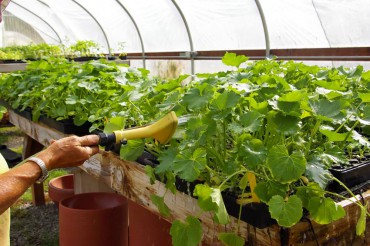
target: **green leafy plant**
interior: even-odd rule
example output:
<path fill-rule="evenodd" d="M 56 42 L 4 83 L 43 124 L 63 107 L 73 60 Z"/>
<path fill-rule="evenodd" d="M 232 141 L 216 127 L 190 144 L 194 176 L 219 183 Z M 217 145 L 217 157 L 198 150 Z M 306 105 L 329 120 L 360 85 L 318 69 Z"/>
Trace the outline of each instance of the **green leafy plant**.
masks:
<path fill-rule="evenodd" d="M 246 57 L 227 53 L 223 59 L 224 64 L 235 66 L 237 70 L 217 73 L 199 75 L 198 80 L 186 86 L 184 94 L 178 96 L 178 103 L 175 108 L 178 115 L 186 115 L 190 118 L 185 124 L 182 138 L 177 143 L 170 146 L 159 155 L 160 164 L 152 170 L 147 168 L 148 173 L 167 183 L 167 187 L 173 187 L 175 178 L 167 178 L 176 176 L 189 182 L 198 181 L 193 194 L 198 200 L 199 207 L 205 212 L 214 212 L 216 223 L 223 224 L 228 223 L 228 215 L 223 202 L 223 192 L 231 192 L 240 198 L 250 190 L 246 182 L 241 182 L 248 173 L 253 173 L 257 178 L 257 185 L 254 191 L 261 201 L 267 204 L 271 215 L 281 226 L 290 227 L 299 222 L 303 215 L 303 209 L 307 210 L 314 221 L 321 224 L 326 224 L 345 216 L 344 209 L 336 204 L 327 194 L 345 199 L 340 195 L 324 190 L 330 180 L 342 183 L 331 175 L 328 168 L 335 163 L 347 163 L 350 156 L 346 156 L 346 150 L 355 150 L 361 154 L 369 150 L 369 140 L 360 134 L 361 129 L 360 125 L 368 125 L 367 117 L 368 113 L 370 72 L 363 72 L 361 65 L 351 70 L 309 66 L 298 63 L 267 60 L 250 63 L 243 69 L 239 68 L 242 63 L 247 61 Z M 183 230 L 187 222 L 175 222 L 172 226 L 174 245 L 181 245 L 181 235 L 174 232 Z M 365 229 L 363 222 L 368 213 L 363 212 L 359 220 L 357 233 L 362 234 Z M 221 235 L 224 243 L 239 241 L 239 236 Z M 356 199 L 355 203 L 364 211 L 367 208 Z M 198 245 L 201 239 L 197 239 L 186 245 Z M 191 221 L 198 220 L 192 217 Z"/>
<path fill-rule="evenodd" d="M 186 75 L 168 81 L 149 77 L 149 70 L 135 69 L 100 60 L 80 64 L 61 59 L 50 59 L 30 63 L 26 71 L 7 74 L 0 81 L 0 97 L 8 102 L 14 108 L 31 108 L 35 121 L 42 114 L 60 120 L 73 118 L 75 124 L 80 125 L 87 121 L 93 123 L 91 131 L 98 129 L 108 131 L 142 125 L 160 118 L 172 109 L 178 116 L 186 119 L 169 145 L 163 146 L 150 139 L 131 141 L 121 150 L 120 157 L 127 160 L 135 160 L 144 149 L 157 156 L 160 165 L 144 167 L 152 181 L 161 180 L 171 192 L 176 192 L 175 178 L 198 183 L 191 195 L 197 197 L 199 206 L 204 213 L 213 212 L 215 223 L 229 224 L 229 216 L 222 197 L 227 193 L 235 194 L 235 202 L 241 206 L 251 200 L 245 196 L 252 191 L 248 175 L 255 175 L 257 184 L 253 191 L 261 202 L 267 204 L 271 215 L 281 226 L 288 227 L 295 225 L 303 216 L 303 209 L 307 210 L 314 221 L 322 224 L 329 223 L 344 216 L 344 210 L 328 195 L 342 199 L 346 198 L 326 190 L 327 183 L 332 180 L 345 186 L 330 174 L 329 169 L 333 164 L 348 164 L 348 159 L 368 152 L 370 144 L 367 138 L 362 135 L 370 124 L 370 72 L 365 72 L 361 66 L 351 69 L 308 66 L 301 63 L 278 61 L 274 59 L 250 62 L 247 57 L 228 53 L 222 59 L 226 65 L 236 67 L 231 71 L 225 71 L 213 74 L 198 74 L 190 84 L 181 85 Z M 201 223 L 197 216 L 192 216 L 183 221 L 174 221 L 171 230 L 174 245 L 197 245 L 201 239 Z M 234 233 L 221 233 L 218 239 L 227 245 L 243 245 L 237 224 Z M 360 235 L 364 233 L 368 213 L 365 206 L 359 200 L 354 201 L 362 209 L 356 231 Z M 171 213 L 161 197 L 153 195 L 151 199 L 165 217 Z"/>
<path fill-rule="evenodd" d="M 99 56 L 100 54 L 100 48 L 99 44 L 91 40 L 78 40 L 76 43 L 72 44 L 67 48 L 71 57 L 92 57 Z"/>

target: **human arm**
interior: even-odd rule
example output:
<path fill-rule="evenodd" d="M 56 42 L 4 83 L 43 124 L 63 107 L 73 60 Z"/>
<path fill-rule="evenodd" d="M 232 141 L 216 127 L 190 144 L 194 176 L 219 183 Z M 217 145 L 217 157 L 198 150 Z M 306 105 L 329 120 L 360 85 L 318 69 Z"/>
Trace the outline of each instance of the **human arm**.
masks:
<path fill-rule="evenodd" d="M 98 143 L 100 138 L 96 135 L 90 135 L 82 137 L 73 136 L 64 138 L 53 142 L 49 147 L 34 156 L 44 161 L 46 167 L 49 171 L 53 169 L 79 166 L 85 161 L 93 155 L 99 152 Z M 31 185 L 39 179 L 42 174 L 41 168 L 34 161 L 25 161 L 24 163 L 0 175 L 0 215 L 15 202 Z"/>

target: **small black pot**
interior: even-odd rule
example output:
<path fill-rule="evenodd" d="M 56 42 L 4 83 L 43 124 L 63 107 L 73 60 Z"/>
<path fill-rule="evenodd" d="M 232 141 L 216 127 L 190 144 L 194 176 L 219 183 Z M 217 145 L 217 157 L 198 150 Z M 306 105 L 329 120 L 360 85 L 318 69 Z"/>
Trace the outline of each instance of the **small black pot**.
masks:
<path fill-rule="evenodd" d="M 102 57 L 77 57 L 73 58 L 70 58 L 75 61 L 79 61 L 81 62 L 94 60 L 98 60 Z"/>
<path fill-rule="evenodd" d="M 5 60 L 0 60 L 0 63 L 7 64 L 24 63 L 26 63 L 26 61 L 22 60 L 17 60 L 3 59 Z"/>
<path fill-rule="evenodd" d="M 276 220 L 272 218 L 269 212 L 268 207 L 265 203 L 259 203 L 253 202 L 242 205 L 241 220 L 246 222 L 251 225 L 260 229 L 261 229 L 277 224 Z M 222 193 L 225 206 L 227 210 L 228 214 L 236 218 L 239 218 L 239 213 L 240 205 L 236 203 L 237 196 L 234 194 L 224 192 Z"/>
<path fill-rule="evenodd" d="M 154 168 L 155 166 L 159 165 L 159 161 L 158 161 L 156 156 L 147 151 L 144 150 L 141 156 L 137 158 L 136 162 L 137 162 L 143 165 L 148 165 Z"/>
<path fill-rule="evenodd" d="M 30 108 L 26 108 L 26 109 L 22 111 L 19 109 L 13 109 L 14 113 L 15 113 L 25 118 L 30 121 L 32 121 L 32 110 Z"/>
<path fill-rule="evenodd" d="M 74 134 L 78 136 L 82 136 L 90 134 L 89 130 L 92 124 L 90 122 L 86 122 L 82 125 L 81 126 L 77 126 L 73 123 L 73 119 L 69 119 L 58 121 L 54 119 L 44 116 L 40 116 L 40 117 L 39 121 L 50 127 L 55 129 L 65 134 Z"/>

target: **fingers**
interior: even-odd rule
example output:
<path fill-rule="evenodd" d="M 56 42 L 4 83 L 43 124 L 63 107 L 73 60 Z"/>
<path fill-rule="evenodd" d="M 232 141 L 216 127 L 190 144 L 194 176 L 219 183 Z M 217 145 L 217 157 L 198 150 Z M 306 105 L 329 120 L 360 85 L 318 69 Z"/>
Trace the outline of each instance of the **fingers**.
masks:
<path fill-rule="evenodd" d="M 94 134 L 85 136 L 79 138 L 79 142 L 80 142 L 82 146 L 93 146 L 98 145 L 99 141 L 99 136 L 97 135 L 92 135 Z"/>
<path fill-rule="evenodd" d="M 93 155 L 98 153 L 99 151 L 99 147 L 97 146 L 94 146 L 90 147 L 85 147 L 87 152 L 91 158 L 92 154 Z"/>

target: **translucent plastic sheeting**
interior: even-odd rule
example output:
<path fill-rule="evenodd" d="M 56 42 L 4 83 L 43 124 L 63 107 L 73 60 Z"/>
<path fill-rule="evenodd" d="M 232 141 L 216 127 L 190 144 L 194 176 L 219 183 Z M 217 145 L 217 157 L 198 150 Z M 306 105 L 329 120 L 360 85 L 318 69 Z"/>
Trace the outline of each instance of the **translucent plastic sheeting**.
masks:
<path fill-rule="evenodd" d="M 181 51 L 190 50 L 187 33 L 179 13 L 173 4 L 170 0 L 158 0 L 154 1 L 142 0 L 126 0 L 121 2 L 127 9 L 135 21 L 142 35 L 145 51 L 149 52 L 172 51 Z M 121 37 L 127 40 L 127 44 L 130 45 L 132 41 L 130 41 L 131 37 Z M 131 50 L 128 45 L 127 49 L 130 53 Z"/>
<path fill-rule="evenodd" d="M 73 42 L 80 40 L 92 40 L 100 44 L 103 52 L 107 53 L 110 49 L 114 52 L 118 51 L 118 43 L 125 42 L 125 52 L 136 52 L 198 51 L 225 50 L 242 50 L 265 49 L 267 39 L 271 49 L 345 47 L 370 46 L 370 0 L 278 0 L 159 0 L 108 0 L 104 1 L 92 0 L 12 0 L 8 5 L 7 10 L 31 25 L 44 37 L 46 42 L 56 43 L 59 38 Z M 33 15 L 14 4 L 18 2 L 35 14 Z M 267 30 L 264 30 L 261 17 L 265 17 Z M 257 8 L 259 1 L 262 12 Z"/>
<path fill-rule="evenodd" d="M 54 43 L 59 43 L 60 41 L 58 36 L 50 25 L 51 19 L 46 17 L 44 19 L 33 13 L 30 9 L 31 8 L 25 8 L 22 3 L 16 4 L 11 2 L 5 10 L 9 12 L 30 25 L 36 30 L 45 41 L 45 42 L 53 44 Z M 39 9 L 38 7 L 38 11 L 40 14 L 43 10 L 41 6 Z M 58 27 L 55 24 L 54 27 Z M 3 17 L 6 18 L 6 16 Z M 21 2 L 23 1 L 18 1 Z"/>
<path fill-rule="evenodd" d="M 87 12 L 80 6 L 73 1 L 53 1 L 45 1 L 59 18 L 71 31 L 76 40 L 92 40 L 106 47 L 106 41 L 104 36 L 98 24 L 94 20 L 88 12 Z M 74 42 L 75 40 L 70 39 L 68 35 L 65 39 L 69 39 L 69 42 Z"/>
<path fill-rule="evenodd" d="M 105 0 L 104 2 L 100 2 L 100 4 L 89 4 L 95 1 L 87 0 L 81 0 L 77 1 L 86 8 L 99 22 L 108 39 L 109 46 L 112 53 L 119 53 L 128 49 L 133 51 L 131 52 L 141 52 L 142 49 L 139 36 L 137 31 L 132 21 L 129 17 L 124 8 L 121 7 L 117 1 L 113 0 Z M 106 53 L 108 50 L 107 43 L 103 43 Z M 121 42 L 125 44 L 124 50 L 120 46 Z"/>
<path fill-rule="evenodd" d="M 195 50 L 215 50 L 264 49 L 265 45 L 264 32 L 259 13 L 255 1 L 251 0 L 218 1 L 214 0 L 179 0 L 177 1 L 187 20 L 193 41 Z"/>
<path fill-rule="evenodd" d="M 354 1 L 342 0 L 319 0 L 313 1 L 322 24 L 325 33 L 331 47 L 363 47 L 370 46 L 370 0 L 358 0 Z"/>
<path fill-rule="evenodd" d="M 271 0 L 260 0 L 267 24 L 271 49 L 298 48 L 307 48 L 328 47 L 329 45 L 313 4 L 312 5 L 312 0 L 302 0 L 298 1 L 292 0 L 281 0 L 277 1 Z"/>

